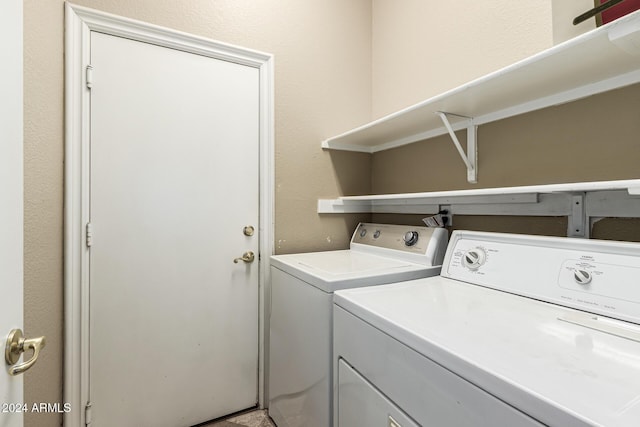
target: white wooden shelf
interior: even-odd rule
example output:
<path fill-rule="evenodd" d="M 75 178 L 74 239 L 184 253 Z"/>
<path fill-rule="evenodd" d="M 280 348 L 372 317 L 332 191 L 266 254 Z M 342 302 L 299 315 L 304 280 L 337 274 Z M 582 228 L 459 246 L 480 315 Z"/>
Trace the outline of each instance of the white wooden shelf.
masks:
<path fill-rule="evenodd" d="M 588 237 L 593 220 L 605 217 L 640 217 L 640 179 L 628 180 L 589 182 L 466 190 L 359 196 L 346 196 L 335 199 L 318 199 L 318 213 L 324 214 L 339 213 L 373 213 L 434 214 L 446 209 L 449 214 L 478 215 L 567 216 L 569 220 L 567 235 L 575 237 Z"/>
<path fill-rule="evenodd" d="M 640 82 L 640 10 L 631 14 L 509 66 L 417 104 L 321 142 L 323 148 L 373 153 L 444 134 L 448 132 L 437 112 L 445 112 L 452 122 L 453 131 L 465 128 L 473 132 L 475 126 L 551 106 L 568 102 L 599 93 Z M 456 120 L 455 115 L 464 116 Z"/>

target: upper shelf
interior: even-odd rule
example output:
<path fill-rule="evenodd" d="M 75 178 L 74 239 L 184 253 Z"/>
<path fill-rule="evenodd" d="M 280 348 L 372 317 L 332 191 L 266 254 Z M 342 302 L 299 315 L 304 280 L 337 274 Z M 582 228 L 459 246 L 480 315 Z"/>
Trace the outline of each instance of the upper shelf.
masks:
<path fill-rule="evenodd" d="M 475 126 L 543 108 L 576 100 L 584 97 L 640 82 L 640 10 L 603 26 L 523 60 L 439 95 L 324 141 L 321 147 L 329 149 L 366 152 L 373 153 L 448 133 L 440 118 L 434 113 L 441 111 L 471 118 Z M 452 123 L 454 130 L 468 127 L 468 120 Z"/>

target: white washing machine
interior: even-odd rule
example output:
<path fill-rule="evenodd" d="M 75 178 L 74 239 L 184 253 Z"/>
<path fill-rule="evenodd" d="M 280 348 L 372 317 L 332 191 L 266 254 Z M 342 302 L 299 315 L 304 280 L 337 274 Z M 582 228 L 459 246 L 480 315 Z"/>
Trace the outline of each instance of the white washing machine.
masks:
<path fill-rule="evenodd" d="M 329 427 L 332 423 L 332 313 L 333 291 L 402 281 L 438 275 L 447 245 L 447 231 L 439 228 L 360 223 L 355 231 L 348 250 L 271 256 L 271 303 L 269 369 L 269 414 L 279 427 Z"/>
<path fill-rule="evenodd" d="M 640 244 L 632 243 L 455 231 L 451 238 L 440 276 L 408 282 L 336 292 L 334 300 L 334 358 L 336 364 L 335 427 L 487 426 L 597 426 L 640 427 Z"/>

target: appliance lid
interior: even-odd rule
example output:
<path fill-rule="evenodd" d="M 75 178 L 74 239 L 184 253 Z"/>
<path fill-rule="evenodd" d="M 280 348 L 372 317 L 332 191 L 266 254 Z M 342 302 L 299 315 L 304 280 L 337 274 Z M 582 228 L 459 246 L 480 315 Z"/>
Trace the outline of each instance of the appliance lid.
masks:
<path fill-rule="evenodd" d="M 300 254 L 296 256 L 294 262 L 298 268 L 305 268 L 311 271 L 317 271 L 319 275 L 329 278 L 347 277 L 351 275 L 373 275 L 385 270 L 395 270 L 401 268 L 415 268 L 415 263 L 411 263 L 382 257 L 367 255 L 351 251 L 331 251 L 312 254 Z"/>
<path fill-rule="evenodd" d="M 431 278 L 376 287 L 345 290 L 336 293 L 334 299 L 336 304 L 380 330 L 504 401 L 548 425 L 606 425 L 628 427 L 640 425 L 640 342 L 563 320 L 582 317 L 594 318 L 592 314 L 553 304 L 511 294 L 442 277 Z M 640 333 L 640 325 L 607 318 L 612 326 Z"/>
<path fill-rule="evenodd" d="M 271 265 L 321 289 L 326 292 L 332 292 L 339 289 L 369 285 L 383 284 L 432 276 L 440 273 L 440 266 L 431 267 L 411 262 L 350 250 L 333 251 L 278 255 L 271 257 Z"/>

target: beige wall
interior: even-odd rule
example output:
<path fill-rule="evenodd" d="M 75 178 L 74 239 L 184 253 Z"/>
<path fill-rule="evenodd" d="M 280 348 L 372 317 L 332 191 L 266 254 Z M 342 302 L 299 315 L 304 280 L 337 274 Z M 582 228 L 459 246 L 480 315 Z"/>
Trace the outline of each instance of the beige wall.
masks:
<path fill-rule="evenodd" d="M 594 0 L 552 0 L 553 43 L 557 44 L 572 38 L 587 31 L 594 29 L 596 25 L 594 17 L 575 26 L 572 23 L 573 19 L 578 16 L 594 7 Z"/>
<path fill-rule="evenodd" d="M 446 1 L 402 0 L 373 0 L 373 60 L 372 117 L 379 117 L 436 95 L 545 49 L 553 44 L 551 0 L 538 1 L 508 0 L 480 1 L 474 0 Z"/>
<path fill-rule="evenodd" d="M 316 212 L 316 199 L 346 193 L 370 193 L 370 156 L 362 154 L 324 152 L 319 148 L 322 139 L 369 120 L 371 100 L 371 0 L 191 0 L 77 0 L 77 4 L 275 54 L 276 210 L 276 243 L 278 253 L 304 250 L 341 249 L 347 246 L 350 232 L 358 220 L 369 216 L 319 217 Z M 62 0 L 24 0 L 25 96 L 25 327 L 29 335 L 47 335 L 48 343 L 41 360 L 26 377 L 26 401 L 31 402 L 62 402 L 63 256 L 63 80 L 64 4 Z M 26 427 L 60 425 L 61 417 L 55 414 L 28 414 Z"/>
<path fill-rule="evenodd" d="M 466 0 L 451 2 L 442 2 L 418 0 L 372 0 L 373 7 L 372 60 L 373 69 L 372 106 L 373 118 L 380 117 L 438 94 L 525 58 L 535 53 L 595 28 L 595 19 L 591 19 L 576 26 L 572 24 L 573 18 L 593 7 L 593 0 L 560 0 L 526 1 L 500 0 L 488 1 Z"/>

